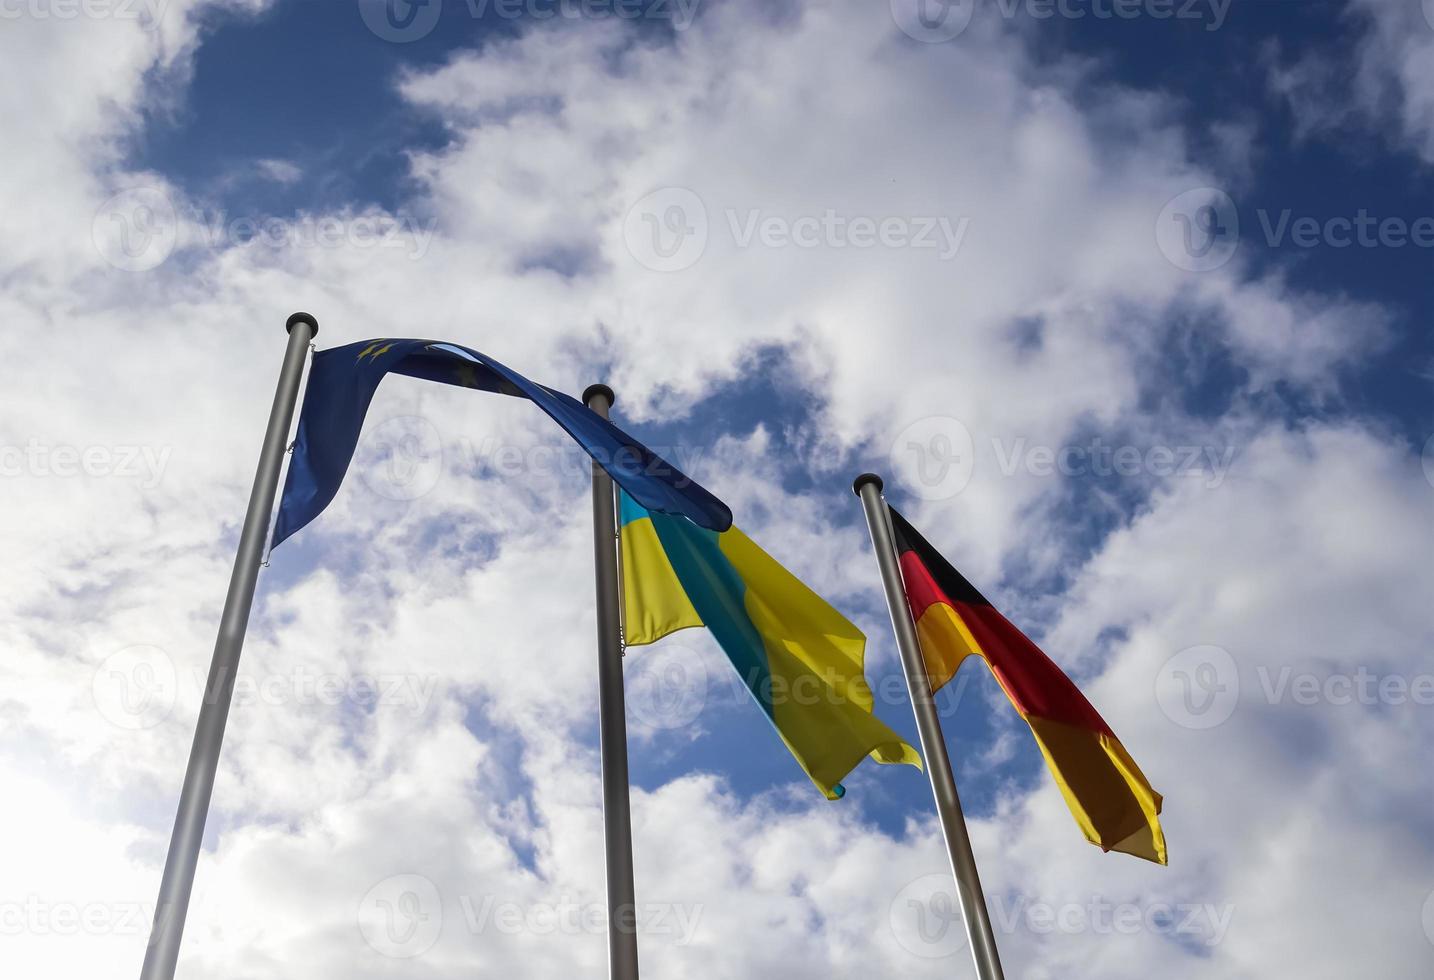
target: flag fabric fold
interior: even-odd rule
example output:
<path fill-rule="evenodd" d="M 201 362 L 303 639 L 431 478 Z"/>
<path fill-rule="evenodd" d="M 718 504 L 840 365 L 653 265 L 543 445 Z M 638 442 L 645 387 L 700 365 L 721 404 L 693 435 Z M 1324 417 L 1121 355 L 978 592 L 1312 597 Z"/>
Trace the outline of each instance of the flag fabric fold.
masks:
<path fill-rule="evenodd" d="M 889 509 L 907 598 L 934 692 L 949 681 L 967 657 L 977 655 L 986 662 L 1010 701 L 1029 726 L 1073 816 L 1088 840 L 1107 851 L 1115 850 L 1166 865 L 1166 845 L 1159 818 L 1163 803 L 1107 724 L 1064 673 L 933 548 L 893 507 Z"/>
<path fill-rule="evenodd" d="M 275 547 L 318 516 L 335 497 L 354 454 L 367 411 L 380 382 L 390 373 L 529 399 L 551 417 L 633 497 L 655 512 L 678 514 L 718 533 L 731 526 L 731 512 L 721 501 L 649 449 L 569 395 L 535 383 L 484 354 L 457 345 L 417 339 L 382 339 L 359 342 L 314 354 L 291 461 L 274 530 L 273 543 Z"/>
<path fill-rule="evenodd" d="M 840 781 L 869 755 L 879 763 L 921 765 L 920 755 L 872 713 L 874 700 L 864 674 L 865 635 L 734 526 L 720 534 L 679 516 L 651 512 L 623 491 L 620 506 L 625 641 L 629 647 L 649 644 L 680 629 L 707 626 L 752 696 L 807 775 L 830 800 L 845 794 Z"/>

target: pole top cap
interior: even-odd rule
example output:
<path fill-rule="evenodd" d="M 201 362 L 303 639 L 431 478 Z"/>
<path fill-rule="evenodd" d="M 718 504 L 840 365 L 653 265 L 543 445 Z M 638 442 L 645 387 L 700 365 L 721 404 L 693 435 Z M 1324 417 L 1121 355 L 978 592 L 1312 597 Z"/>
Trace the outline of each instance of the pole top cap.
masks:
<path fill-rule="evenodd" d="M 857 477 L 853 483 L 853 492 L 859 497 L 864 486 L 868 484 L 874 484 L 878 493 L 882 492 L 884 488 L 884 483 L 880 476 L 873 473 L 867 472 Z"/>
<path fill-rule="evenodd" d="M 615 395 L 612 389 L 606 384 L 598 383 L 589 386 L 583 393 L 582 400 L 586 406 L 598 395 L 604 396 L 609 407 L 615 405 Z"/>
<path fill-rule="evenodd" d="M 301 323 L 309 325 L 311 329 L 311 338 L 318 335 L 319 329 L 318 321 L 310 314 L 305 312 L 297 312 L 290 316 L 286 324 L 286 331 L 292 333 L 294 327 Z"/>

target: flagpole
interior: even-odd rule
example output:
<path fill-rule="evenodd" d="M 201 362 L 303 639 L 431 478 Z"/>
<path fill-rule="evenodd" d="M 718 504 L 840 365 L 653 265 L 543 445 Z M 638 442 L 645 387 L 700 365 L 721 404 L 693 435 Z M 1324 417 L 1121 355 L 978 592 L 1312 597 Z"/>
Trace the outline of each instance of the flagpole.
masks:
<path fill-rule="evenodd" d="M 862 501 L 907 682 L 929 775 L 957 887 L 958 897 L 978 977 L 982 980 L 1004 980 L 996 943 L 933 694 L 916 630 L 909 610 L 888 508 L 882 496 L 883 481 L 869 472 L 856 478 L 852 489 Z"/>
<path fill-rule="evenodd" d="M 592 467 L 599 675 L 600 737 L 608 908 L 609 980 L 638 980 L 637 930 L 632 847 L 620 610 L 616 500 L 612 481 L 606 470 L 595 460 Z M 616 398 L 608 386 L 595 383 L 584 392 L 583 403 L 605 419 Z"/>
<path fill-rule="evenodd" d="M 150 937 L 140 977 L 144 980 L 173 980 L 236 677 L 287 442 L 307 352 L 318 329 L 317 321 L 307 313 L 295 313 L 286 324 L 289 338 L 239 542 L 165 864 Z"/>

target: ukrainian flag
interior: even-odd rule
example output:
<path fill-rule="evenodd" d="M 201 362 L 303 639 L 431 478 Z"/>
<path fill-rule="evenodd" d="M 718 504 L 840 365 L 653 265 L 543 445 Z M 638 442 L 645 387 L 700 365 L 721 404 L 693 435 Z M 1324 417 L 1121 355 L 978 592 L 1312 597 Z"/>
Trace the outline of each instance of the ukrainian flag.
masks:
<path fill-rule="evenodd" d="M 803 769 L 829 799 L 839 799 L 845 792 L 839 782 L 868 755 L 879 763 L 921 765 L 919 753 L 873 715 L 873 697 L 864 675 L 864 634 L 735 527 L 718 534 L 684 518 L 646 510 L 623 491 L 620 504 L 625 636 L 626 646 L 646 645 L 683 628 L 707 626 L 754 698 Z"/>

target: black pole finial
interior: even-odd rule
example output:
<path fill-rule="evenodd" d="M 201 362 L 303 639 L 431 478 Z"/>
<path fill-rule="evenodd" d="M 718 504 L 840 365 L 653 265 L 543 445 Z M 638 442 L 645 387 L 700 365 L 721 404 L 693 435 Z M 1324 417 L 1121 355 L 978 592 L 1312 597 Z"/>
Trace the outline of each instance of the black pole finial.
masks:
<path fill-rule="evenodd" d="M 855 495 L 860 496 L 863 486 L 869 483 L 874 484 L 879 494 L 884 488 L 884 483 L 880 476 L 873 473 L 868 472 L 862 474 L 855 479 L 852 489 Z"/>
<path fill-rule="evenodd" d="M 605 397 L 609 408 L 615 404 L 615 394 L 611 388 L 605 384 L 598 383 L 589 386 L 583 393 L 582 400 L 585 405 L 589 404 L 592 400 L 594 396 L 601 395 Z"/>
<path fill-rule="evenodd" d="M 311 314 L 304 312 L 297 312 L 290 316 L 286 324 L 286 331 L 292 333 L 293 328 L 300 323 L 305 323 L 309 325 L 311 329 L 311 337 L 317 336 L 319 329 L 318 321 Z"/>

